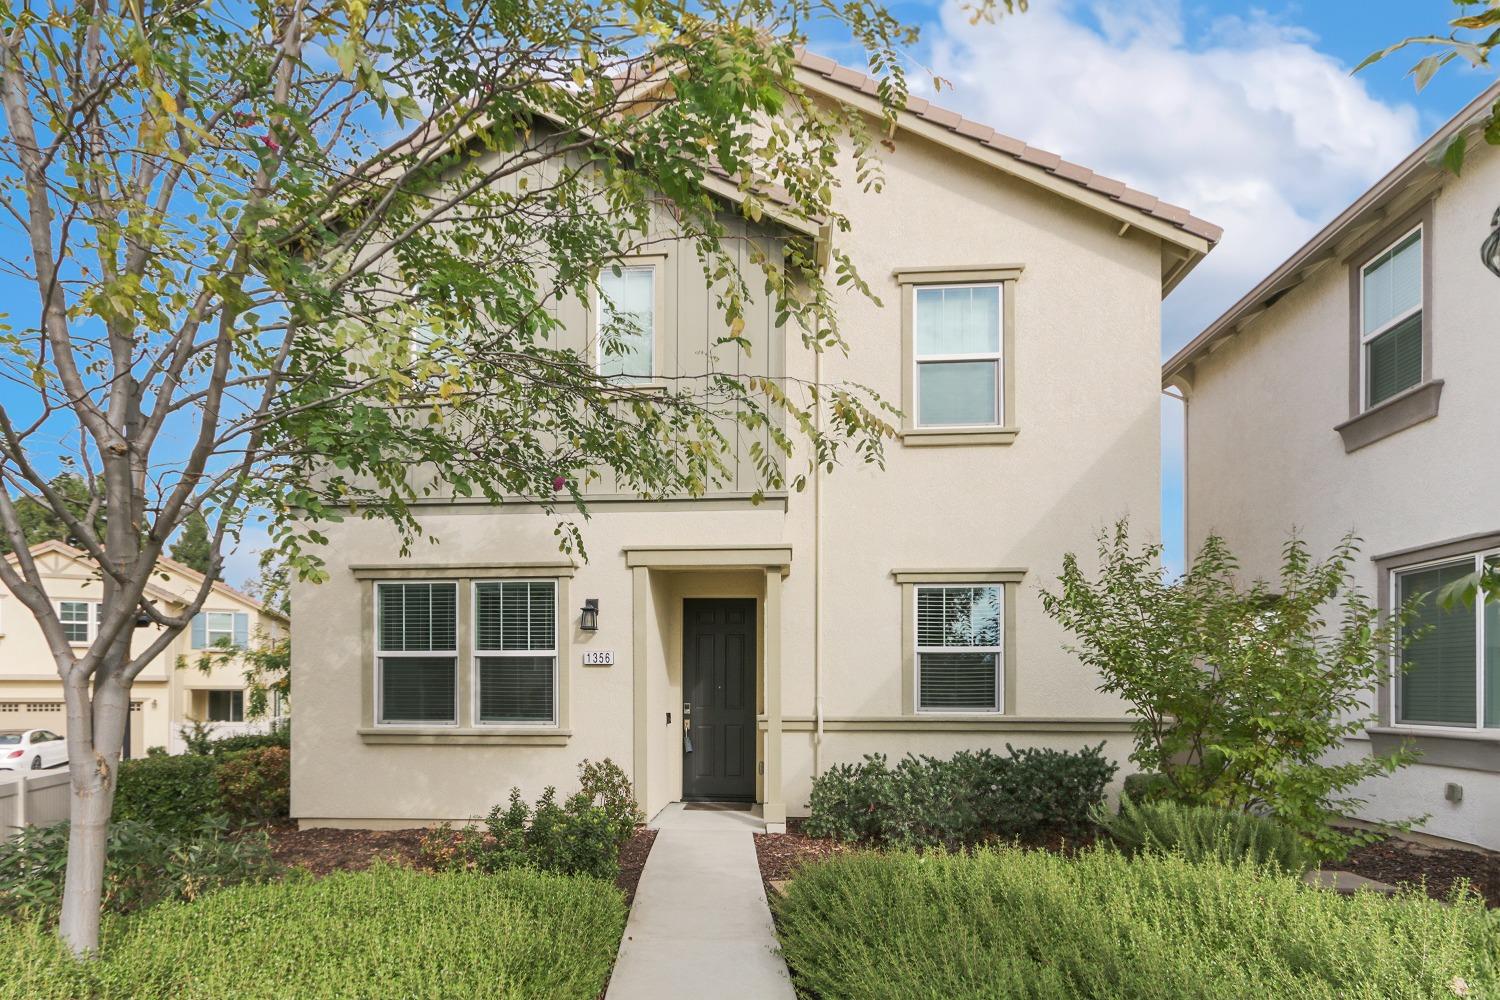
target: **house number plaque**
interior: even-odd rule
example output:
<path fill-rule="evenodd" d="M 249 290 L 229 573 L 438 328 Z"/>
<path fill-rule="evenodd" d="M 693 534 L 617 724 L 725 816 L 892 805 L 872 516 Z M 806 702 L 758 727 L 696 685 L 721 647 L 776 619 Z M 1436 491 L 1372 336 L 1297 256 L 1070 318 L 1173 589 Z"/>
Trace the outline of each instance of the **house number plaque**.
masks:
<path fill-rule="evenodd" d="M 611 650 L 590 650 L 582 652 L 582 661 L 584 665 L 597 665 L 610 666 L 614 665 L 614 652 Z"/>

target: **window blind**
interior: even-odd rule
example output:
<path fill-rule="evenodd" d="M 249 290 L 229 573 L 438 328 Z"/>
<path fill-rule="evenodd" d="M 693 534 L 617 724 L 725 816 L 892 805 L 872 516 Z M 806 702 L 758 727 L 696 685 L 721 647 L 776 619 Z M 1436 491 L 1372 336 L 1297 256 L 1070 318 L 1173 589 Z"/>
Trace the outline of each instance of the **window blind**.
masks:
<path fill-rule="evenodd" d="M 457 648 L 457 589 L 454 583 L 396 583 L 379 585 L 378 626 L 379 649 L 391 652 L 449 651 Z"/>
<path fill-rule="evenodd" d="M 1375 338 L 1366 346 L 1367 354 L 1366 372 L 1368 405 L 1373 406 L 1420 382 L 1422 374 L 1422 313 L 1417 313 Z"/>
<path fill-rule="evenodd" d="M 555 583 L 548 581 L 484 582 L 476 585 L 476 649 L 483 650 L 524 651 L 551 651 L 556 647 Z"/>
<path fill-rule="evenodd" d="M 1419 594 L 1426 594 L 1415 617 L 1404 629 L 1408 640 L 1402 656 L 1406 669 L 1400 680 L 1400 720 L 1406 722 L 1468 726 L 1476 725 L 1476 610 L 1471 606 L 1442 607 L 1437 596 L 1442 588 L 1474 571 L 1472 560 L 1399 575 L 1399 599 L 1402 604 Z"/>
<path fill-rule="evenodd" d="M 479 662 L 479 705 L 480 721 L 486 723 L 509 722 L 551 722 L 554 718 L 554 656 L 512 656 L 508 657 L 480 657 Z"/>
<path fill-rule="evenodd" d="M 1380 329 L 1405 312 L 1422 305 L 1422 233 L 1418 231 L 1413 233 L 1396 246 L 1364 266 L 1362 287 L 1363 332 L 1367 335 Z"/>
<path fill-rule="evenodd" d="M 1000 586 L 931 586 L 916 589 L 916 627 L 918 707 L 925 710 L 970 711 L 994 711 L 999 705 L 998 671 L 1002 639 Z"/>
<path fill-rule="evenodd" d="M 387 723 L 452 723 L 456 720 L 455 658 L 451 656 L 383 657 L 381 661 L 381 721 Z"/>

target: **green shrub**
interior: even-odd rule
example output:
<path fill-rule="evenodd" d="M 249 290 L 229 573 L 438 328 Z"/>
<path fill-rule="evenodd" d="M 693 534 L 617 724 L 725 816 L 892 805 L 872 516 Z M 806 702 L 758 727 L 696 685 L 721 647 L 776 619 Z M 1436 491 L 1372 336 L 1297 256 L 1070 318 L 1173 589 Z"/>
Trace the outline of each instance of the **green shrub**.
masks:
<path fill-rule="evenodd" d="M 1368 892 L 1349 898 L 1304 885 L 1294 876 L 1246 864 L 1191 863 L 1179 855 L 1145 854 L 1131 860 L 1109 849 L 1087 850 L 1071 859 L 1048 852 L 982 848 L 970 854 L 853 853 L 803 868 L 774 903 L 782 948 L 797 984 L 806 994 L 829 1000 L 928 998 L 1034 1000 L 1242 1000 L 1253 997 L 1304 1000 L 1371 1000 L 1500 996 L 1500 913 L 1490 912 L 1473 896 L 1456 898 L 1450 907 L 1414 892 L 1391 898 Z"/>
<path fill-rule="evenodd" d="M 1229 862 L 1244 860 L 1297 872 L 1305 871 L 1315 860 L 1302 837 L 1273 818 L 1210 806 L 1190 806 L 1168 801 L 1136 805 L 1128 795 L 1122 795 L 1119 813 L 1112 815 L 1102 808 L 1096 810 L 1096 822 L 1128 855 L 1148 851 L 1181 853 L 1190 861 L 1215 860 Z"/>
<path fill-rule="evenodd" d="M 280 720 L 261 733 L 245 733 L 222 737 L 214 737 L 215 728 L 209 723 L 195 722 L 180 728 L 179 733 L 185 744 L 188 754 L 200 756 L 220 756 L 245 750 L 272 747 L 290 748 L 290 720 Z"/>
<path fill-rule="evenodd" d="M 533 808 L 523 800 L 519 789 L 512 789 L 507 806 L 495 805 L 479 827 L 471 824 L 456 831 L 444 823 L 424 836 L 420 849 L 425 860 L 441 870 L 498 871 L 525 866 L 562 874 L 581 874 L 612 881 L 617 876 L 619 850 L 630 838 L 642 817 L 628 779 L 620 768 L 607 759 L 596 764 L 586 760 L 579 766 L 581 789 L 559 805 L 554 787 L 548 787 Z"/>
<path fill-rule="evenodd" d="M 238 823 L 259 823 L 288 817 L 290 797 L 290 755 L 288 749 L 278 746 L 264 746 L 225 754 L 218 761 L 214 774 L 222 807 L 231 820 Z"/>
<path fill-rule="evenodd" d="M 1103 756 L 1103 744 L 1077 752 L 1007 746 L 1007 757 L 985 750 L 956 752 L 949 760 L 909 755 L 892 768 L 883 754 L 867 755 L 860 764 L 835 765 L 813 780 L 807 831 L 810 835 L 904 847 L 960 847 L 995 837 L 1033 839 L 1050 832 L 1077 835 L 1089 829 L 1091 810 L 1100 802 L 1117 766 Z"/>
<path fill-rule="evenodd" d="M 269 841 L 263 833 L 231 836 L 222 823 L 201 828 L 196 835 L 182 839 L 135 820 L 112 823 L 108 838 L 102 906 L 107 913 L 127 914 L 170 900 L 193 900 L 227 886 L 267 880 L 280 872 L 271 855 Z M 69 824 L 65 822 L 46 827 L 27 829 L 14 839 L 0 844 L 0 912 L 14 918 L 32 914 L 48 919 L 56 914 L 61 900 L 67 859 Z"/>
<path fill-rule="evenodd" d="M 125 761 L 120 764 L 113 816 L 118 821 L 146 823 L 162 833 L 182 837 L 192 836 L 203 824 L 205 819 L 222 815 L 218 784 L 215 778 L 215 760 L 209 757 L 190 755 L 161 755 Z"/>
<path fill-rule="evenodd" d="M 573 997 L 591 1000 L 603 991 L 627 913 L 619 891 L 599 882 L 524 871 L 482 876 L 462 873 L 431 875 L 379 865 L 369 871 L 226 890 L 193 904 L 166 904 L 132 919 L 105 922 L 101 961 L 83 964 L 70 961 L 49 928 L 33 923 L 17 926 L 0 951 L 0 997 L 34 1000 L 224 1000 L 263 1000 L 380 997 L 504 998 L 508 1000 Z"/>

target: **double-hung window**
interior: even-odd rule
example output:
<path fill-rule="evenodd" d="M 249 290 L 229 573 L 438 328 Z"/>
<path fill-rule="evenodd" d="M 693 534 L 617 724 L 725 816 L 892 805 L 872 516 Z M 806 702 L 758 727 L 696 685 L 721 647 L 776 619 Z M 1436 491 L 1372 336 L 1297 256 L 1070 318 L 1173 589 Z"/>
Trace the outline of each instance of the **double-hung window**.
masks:
<path fill-rule="evenodd" d="M 1003 710 L 1003 615 L 1004 587 L 999 584 L 918 585 L 915 590 L 916 709 L 925 712 L 995 712 Z"/>
<path fill-rule="evenodd" d="M 654 375 L 654 347 L 656 320 L 656 268 L 652 264 L 614 266 L 600 274 L 597 343 L 597 367 L 600 375 L 627 382 L 649 381 Z"/>
<path fill-rule="evenodd" d="M 1420 224 L 1378 254 L 1360 268 L 1360 338 L 1362 401 L 1366 409 L 1421 383 L 1423 370 L 1423 230 Z"/>
<path fill-rule="evenodd" d="M 1489 552 L 1395 573 L 1393 585 L 1395 608 L 1421 596 L 1416 617 L 1405 626 L 1402 671 L 1396 680 L 1396 720 L 1402 724 L 1465 728 L 1500 728 L 1500 601 L 1479 595 L 1473 604 L 1445 607 L 1438 597 L 1443 588 L 1489 564 L 1500 562 L 1500 553 Z"/>
<path fill-rule="evenodd" d="M 94 634 L 93 625 L 102 615 L 102 605 L 81 601 L 60 601 L 59 606 L 59 618 L 64 635 L 69 643 L 78 644 L 88 644 Z"/>
<path fill-rule="evenodd" d="M 458 623 L 457 584 L 453 582 L 394 582 L 376 584 L 377 620 L 376 624 L 377 718 L 381 724 L 457 724 Z"/>
<path fill-rule="evenodd" d="M 242 612 L 203 611 L 194 617 L 192 624 L 191 644 L 193 649 L 203 649 L 227 647 L 246 648 L 249 643 L 249 614 Z"/>
<path fill-rule="evenodd" d="M 920 286 L 915 289 L 914 302 L 915 423 L 917 427 L 997 426 L 1003 422 L 1004 407 L 1002 282 L 977 284 Z"/>
<path fill-rule="evenodd" d="M 477 720 L 479 724 L 525 724 L 548 725 L 556 723 L 557 665 L 557 589 L 555 581 L 504 580 L 474 583 Z"/>

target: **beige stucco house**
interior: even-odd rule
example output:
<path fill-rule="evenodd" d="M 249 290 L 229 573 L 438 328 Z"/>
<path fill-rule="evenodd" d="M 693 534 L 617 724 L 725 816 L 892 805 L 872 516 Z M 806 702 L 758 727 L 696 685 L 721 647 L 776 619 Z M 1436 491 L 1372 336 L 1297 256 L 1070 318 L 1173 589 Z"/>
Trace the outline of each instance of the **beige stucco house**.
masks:
<path fill-rule="evenodd" d="M 1158 522 L 1160 299 L 1212 248 L 1221 231 L 1180 209 L 914 97 L 903 114 L 878 195 L 846 182 L 841 207 L 853 224 L 842 244 L 883 304 L 849 294 L 840 322 L 854 342 L 849 356 L 813 355 L 758 302 L 747 319 L 748 355 L 719 358 L 731 370 L 871 386 L 905 412 L 883 470 L 851 463 L 755 506 L 749 441 L 740 442 L 741 483 L 705 498 L 649 502 L 599 489 L 583 528 L 588 561 L 560 556 L 551 519 L 533 505 L 433 498 L 420 509 L 424 530 L 441 542 L 401 559 L 396 535 L 378 522 L 351 521 L 328 528 L 330 581 L 295 587 L 294 649 L 299 721 L 293 752 L 292 814 L 305 825 L 407 826 L 480 814 L 518 784 L 528 796 L 573 785 L 579 760 L 611 757 L 630 773 L 647 814 L 684 798 L 752 801 L 770 826 L 806 810 L 811 780 L 830 765 L 872 752 L 948 754 L 963 747 L 1108 745 L 1117 758 L 1129 749 L 1124 709 L 1063 646 L 1067 636 L 1044 615 L 1037 592 L 1069 550 L 1092 551 L 1094 531 L 1124 514 L 1149 527 Z M 722 331 L 689 248 L 670 244 L 625 263 L 609 298 L 632 309 L 650 335 L 629 360 L 639 378 L 694 377 Z M 803 57 L 801 79 L 824 98 L 877 113 L 873 81 L 820 57 Z M 566 318 L 575 349 L 591 352 L 596 319 L 580 304 Z"/>
<path fill-rule="evenodd" d="M 1500 282 L 1479 256 L 1500 197 L 1500 153 L 1475 136 L 1458 177 L 1431 164 L 1429 155 L 1458 133 L 1473 134 L 1476 120 L 1500 99 L 1498 84 L 1485 92 L 1167 363 L 1162 379 L 1187 399 L 1187 533 L 1190 550 L 1212 530 L 1224 536 L 1252 575 L 1273 579 L 1281 547 L 1294 530 L 1323 553 L 1351 530 L 1364 540 L 1359 583 L 1387 609 L 1464 575 L 1500 552 L 1500 394 Z M 1365 786 L 1368 819 L 1431 816 L 1422 829 L 1434 835 L 1500 848 L 1500 604 L 1444 611 L 1430 600 L 1414 626 L 1431 628 L 1405 651 L 1410 668 L 1371 696 L 1380 721 L 1346 750 L 1359 755 L 1408 739 L 1423 751 L 1422 764 Z"/>
<path fill-rule="evenodd" d="M 287 622 L 246 595 L 219 582 L 194 622 L 161 654 L 144 669 L 133 684 L 127 752 L 137 757 L 153 746 L 179 753 L 184 747 L 179 730 L 195 722 L 209 723 L 217 735 L 228 735 L 265 725 L 247 720 L 244 666 L 236 657 L 215 665 L 205 674 L 197 665 L 204 651 L 224 640 L 242 648 L 262 637 L 285 636 Z M 66 727 L 62 688 L 49 647 L 30 610 L 0 587 L 0 730 L 43 729 L 65 735 Z M 81 648 L 89 645 L 101 613 L 102 585 L 97 571 L 84 552 L 58 541 L 47 541 L 30 549 L 65 629 Z M 163 557 L 147 591 L 168 612 L 185 607 L 202 583 L 202 573 Z M 152 626 L 138 628 L 133 645 L 138 650 L 148 647 L 157 630 Z"/>

